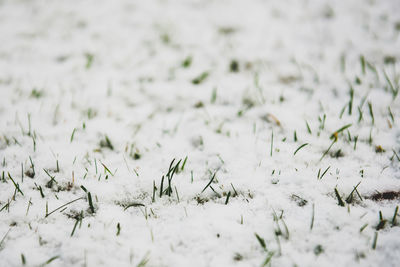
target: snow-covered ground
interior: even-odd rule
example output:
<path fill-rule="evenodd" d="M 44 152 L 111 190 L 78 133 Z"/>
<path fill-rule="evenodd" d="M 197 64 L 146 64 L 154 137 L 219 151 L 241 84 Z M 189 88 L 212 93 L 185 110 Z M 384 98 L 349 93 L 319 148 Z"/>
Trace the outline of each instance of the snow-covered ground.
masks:
<path fill-rule="evenodd" d="M 400 198 L 400 103 L 398 94 L 400 77 L 400 2 L 396 0 L 357 0 L 339 1 L 317 0 L 254 1 L 200 0 L 117 1 L 95 0 L 50 1 L 0 0 L 0 266 L 377 266 L 400 266 L 400 221 L 397 208 Z"/>

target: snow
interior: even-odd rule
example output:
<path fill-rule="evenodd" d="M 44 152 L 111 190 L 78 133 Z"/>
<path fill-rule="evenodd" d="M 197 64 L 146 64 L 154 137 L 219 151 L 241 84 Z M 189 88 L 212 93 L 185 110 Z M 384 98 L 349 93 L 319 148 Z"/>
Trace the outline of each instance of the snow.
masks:
<path fill-rule="evenodd" d="M 264 1 L 217 0 L 97 1 L 0 0 L 0 266 L 259 266 L 266 262 L 266 266 L 397 266 L 400 255 L 399 219 L 395 212 L 400 200 L 400 164 L 399 89 L 400 5 L 398 1 L 353 0 L 349 1 L 305 0 Z M 172 182 L 172 195 L 160 195 L 160 183 L 173 159 L 182 160 Z M 393 200 L 372 200 L 373 193 L 386 191 L 398 192 Z M 340 207 L 335 188 L 344 202 L 358 184 L 352 200 Z M 238 62 L 238 72 L 229 70 L 233 61 Z M 205 73 L 206 77 L 197 84 L 192 81 Z M 265 241 L 264 249 L 255 234 Z M 214 174 L 215 178 L 209 187 L 205 188 Z M 153 200 L 153 182 L 157 189 Z M 350 87 L 355 90 L 351 101 Z M 169 185 L 165 177 L 164 190 Z"/>

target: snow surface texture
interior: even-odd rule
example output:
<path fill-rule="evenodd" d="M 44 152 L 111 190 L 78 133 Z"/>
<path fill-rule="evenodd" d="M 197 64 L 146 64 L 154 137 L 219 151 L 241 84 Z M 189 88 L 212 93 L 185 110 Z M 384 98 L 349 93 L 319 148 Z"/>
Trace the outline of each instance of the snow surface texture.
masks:
<path fill-rule="evenodd" d="M 265 1 L 190 1 L 186 0 L 132 1 L 87 0 L 83 1 L 42 1 L 0 0 L 0 266 L 261 266 L 398 266 L 400 255 L 400 219 L 395 210 L 399 203 L 400 179 L 399 76 L 400 40 L 400 3 L 396 0 L 375 0 L 324 1 L 318 0 Z"/>

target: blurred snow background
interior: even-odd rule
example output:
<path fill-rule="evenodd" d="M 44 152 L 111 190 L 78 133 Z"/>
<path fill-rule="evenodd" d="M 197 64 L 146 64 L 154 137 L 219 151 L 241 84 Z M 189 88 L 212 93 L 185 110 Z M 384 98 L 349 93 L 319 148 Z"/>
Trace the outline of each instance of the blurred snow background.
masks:
<path fill-rule="evenodd" d="M 398 224 L 400 132 L 398 125 L 399 100 L 400 2 L 385 0 L 318 1 L 314 0 L 195 1 L 181 0 L 137 1 L 74 0 L 68 1 L 0 0 L 0 266 L 189 266 L 351 266 L 396 266 L 399 256 Z M 173 195 L 159 197 L 161 180 L 174 158 L 181 161 L 178 172 L 173 179 Z M 393 192 L 392 200 L 372 199 L 378 192 Z M 48 215 L 52 211 L 74 199 L 78 200 Z M 215 174 L 211 186 L 202 191 Z"/>

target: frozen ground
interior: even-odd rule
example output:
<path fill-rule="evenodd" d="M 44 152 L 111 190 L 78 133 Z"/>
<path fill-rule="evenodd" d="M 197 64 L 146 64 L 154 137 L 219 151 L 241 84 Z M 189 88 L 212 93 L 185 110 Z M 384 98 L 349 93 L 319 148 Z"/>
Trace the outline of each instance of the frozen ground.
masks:
<path fill-rule="evenodd" d="M 0 0 L 0 266 L 261 266 L 400 266 L 400 230 L 397 212 L 400 196 L 400 104 L 398 95 L 400 75 L 400 3 L 396 0 L 359 0 L 337 1 L 305 0 L 277 1 L 191 1 L 185 0 L 133 1 L 46 1 Z M 171 186 L 166 175 L 173 159 L 169 175 Z"/>

